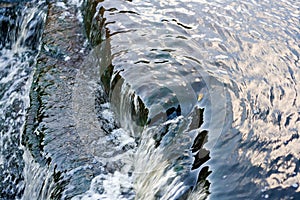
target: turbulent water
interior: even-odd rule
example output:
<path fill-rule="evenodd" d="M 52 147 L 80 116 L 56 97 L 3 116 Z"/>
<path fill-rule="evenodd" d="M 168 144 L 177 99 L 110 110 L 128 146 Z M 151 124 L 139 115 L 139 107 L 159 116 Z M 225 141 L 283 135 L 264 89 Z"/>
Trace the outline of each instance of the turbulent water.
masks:
<path fill-rule="evenodd" d="M 29 105 L 29 92 L 36 58 L 39 48 L 39 42 L 45 17 L 45 11 L 43 8 L 42 2 L 37 4 L 13 3 L 5 3 L 0 2 L 0 25 L 1 29 L 0 50 L 0 117 L 0 182 L 0 199 L 10 199 L 21 198 L 25 185 L 23 171 L 25 167 L 25 163 L 23 159 L 24 150 L 21 144 L 21 136 L 25 119 L 26 109 Z"/>
<path fill-rule="evenodd" d="M 71 1 L 0 1 L 0 8 L 0 199 L 198 199 L 300 199 L 300 150 L 299 145 L 300 115 L 299 95 L 300 67 L 300 3 L 296 1 L 239 1 L 221 0 L 212 2 L 199 0 L 141 1 L 137 0 Z"/>

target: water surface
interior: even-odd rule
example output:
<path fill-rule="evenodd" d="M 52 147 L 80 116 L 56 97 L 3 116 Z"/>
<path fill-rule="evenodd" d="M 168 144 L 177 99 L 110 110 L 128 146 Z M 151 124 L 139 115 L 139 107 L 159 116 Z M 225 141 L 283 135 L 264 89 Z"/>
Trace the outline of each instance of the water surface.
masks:
<path fill-rule="evenodd" d="M 1 30 L 0 95 L 0 152 L 1 198 L 19 198 L 28 199 L 32 193 L 36 198 L 110 199 L 296 199 L 300 197 L 299 152 L 299 104 L 300 4 L 296 1 L 239 1 L 220 0 L 215 2 L 175 0 L 165 1 L 87 1 L 79 8 L 82 2 L 39 2 L 40 9 L 35 9 L 31 1 L 9 1 L 0 3 Z M 42 43 L 40 40 L 46 13 L 47 17 Z"/>

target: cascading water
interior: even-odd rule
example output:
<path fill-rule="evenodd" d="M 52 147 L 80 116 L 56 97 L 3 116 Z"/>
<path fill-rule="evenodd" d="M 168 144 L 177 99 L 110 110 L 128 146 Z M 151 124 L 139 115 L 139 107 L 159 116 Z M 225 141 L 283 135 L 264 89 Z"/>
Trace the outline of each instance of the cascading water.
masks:
<path fill-rule="evenodd" d="M 107 0 L 63 1 L 12 1 L 0 2 L 0 23 L 1 28 L 0 49 L 0 199 L 192 199 L 299 199 L 299 91 L 299 34 L 300 4 L 295 1 L 243 1 L 237 2 L 229 0 L 211 2 L 194 0 L 146 1 Z"/>
<path fill-rule="evenodd" d="M 0 2 L 0 31 L 1 35 L 0 44 L 0 102 L 0 192 L 0 199 L 16 199 L 21 198 L 23 192 L 26 185 L 25 178 L 23 173 L 25 166 L 25 162 L 23 158 L 24 149 L 21 144 L 21 137 L 25 120 L 26 110 L 29 106 L 29 95 L 36 58 L 39 48 L 40 37 L 43 29 L 43 23 L 46 15 L 44 7 L 44 2 L 26 2 L 22 3 L 10 2 Z"/>
<path fill-rule="evenodd" d="M 209 152 L 203 148 L 204 139 L 209 128 L 216 139 L 223 130 L 223 124 L 228 116 L 227 95 L 223 85 L 215 78 L 201 69 L 201 64 L 194 59 L 191 50 L 197 47 L 192 38 L 183 46 L 183 40 L 175 38 L 183 32 L 184 28 L 173 29 L 171 35 L 169 31 L 171 25 L 167 23 L 157 24 L 156 30 L 152 31 L 155 21 L 145 17 L 150 13 L 142 9 L 146 6 L 142 2 L 136 3 L 134 10 L 122 10 L 131 3 L 105 1 L 97 5 L 93 22 L 90 22 L 92 31 L 96 23 L 102 28 L 98 31 L 102 39 L 98 52 L 100 71 L 99 75 L 109 96 L 113 109 L 117 114 L 121 126 L 128 130 L 136 138 L 138 145 L 133 163 L 134 169 L 136 199 L 151 199 L 155 198 L 168 199 L 176 199 L 188 196 L 192 189 L 196 188 L 198 182 L 203 183 L 208 173 L 207 168 L 199 168 L 209 157 Z M 212 127 L 211 116 L 218 117 L 219 123 Z M 162 16 L 165 21 L 178 13 Z M 97 34 L 91 32 L 90 36 L 94 45 L 97 41 L 92 36 Z M 144 18 L 149 21 L 146 23 L 140 23 Z M 205 191 L 203 184 L 198 190 Z M 147 46 L 142 42 L 147 39 Z M 212 139 L 209 146 L 213 146 Z M 209 105 L 216 104 L 215 108 Z M 183 115 L 185 118 L 176 118 Z M 157 40 L 160 36 L 163 40 Z M 204 191 L 202 196 L 206 196 Z"/>

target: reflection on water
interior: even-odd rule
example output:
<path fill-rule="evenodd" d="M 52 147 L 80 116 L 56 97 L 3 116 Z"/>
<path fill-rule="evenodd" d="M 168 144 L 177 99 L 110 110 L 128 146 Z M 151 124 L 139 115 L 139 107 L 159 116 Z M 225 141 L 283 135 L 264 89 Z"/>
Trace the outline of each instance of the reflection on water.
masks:
<path fill-rule="evenodd" d="M 203 0 L 178 0 L 158 1 L 126 0 L 83 1 L 83 20 L 78 11 L 79 2 L 71 0 L 64 2 L 48 2 L 48 20 L 34 80 L 31 93 L 32 98 L 27 120 L 27 128 L 24 134 L 25 154 L 20 144 L 20 137 L 25 118 L 25 110 L 29 105 L 28 96 L 34 60 L 45 13 L 35 9 L 27 10 L 28 24 L 20 29 L 16 28 L 25 22 L 17 16 L 22 16 L 18 1 L 0 2 L 0 26 L 3 33 L 0 40 L 0 115 L 0 167 L 2 198 L 21 197 L 28 199 L 33 193 L 37 197 L 87 199 L 91 198 L 116 199 L 225 199 L 300 199 L 300 149 L 299 145 L 300 115 L 299 94 L 300 66 L 299 62 L 300 48 L 300 2 L 291 0 L 283 0 L 274 2 L 253 0 L 243 1 L 220 0 L 212 2 Z M 84 27 L 92 49 L 89 55 L 82 50 L 84 41 L 80 22 Z M 13 48 L 32 46 L 34 52 L 28 56 L 23 48 Z M 108 93 L 109 104 L 103 91 Z M 32 5 L 20 3 L 20 7 Z M 37 13 L 36 18 L 28 12 Z"/>
<path fill-rule="evenodd" d="M 210 21 L 209 30 L 213 31 L 215 40 L 205 47 L 211 55 L 212 49 L 225 56 L 210 60 L 209 63 L 216 66 L 227 74 L 218 73 L 220 78 L 226 83 L 231 94 L 233 113 L 233 122 L 232 126 L 237 135 L 241 138 L 238 144 L 232 149 L 235 153 L 225 155 L 232 156 L 233 164 L 231 169 L 242 170 L 242 174 L 236 173 L 222 172 L 233 193 L 241 187 L 246 187 L 250 184 L 255 184 L 259 190 L 256 194 L 247 194 L 248 190 L 244 191 L 247 195 L 258 198 L 262 197 L 269 198 L 279 197 L 284 198 L 293 197 L 297 198 L 299 190 L 299 144 L 299 129 L 299 87 L 297 82 L 300 78 L 299 69 L 299 4 L 290 2 L 278 2 L 270 4 L 262 2 L 251 2 L 230 3 L 226 2 L 226 5 L 207 5 L 206 16 L 205 20 Z M 240 176 L 235 178 L 238 182 L 234 183 L 231 176 Z M 215 191 L 213 189 L 212 198 Z"/>
<path fill-rule="evenodd" d="M 298 93 L 300 89 L 297 83 L 299 76 L 299 3 L 295 1 L 279 1 L 272 3 L 265 1 L 243 1 L 239 2 L 229 1 L 210 2 L 206 1 L 187 1 L 149 2 L 141 1 L 125 2 L 121 1 L 115 2 L 105 1 L 98 6 L 105 24 L 112 43 L 113 64 L 117 69 L 126 71 L 120 72 L 134 88 L 136 83 L 136 91 L 144 91 L 141 85 L 147 81 L 159 84 L 150 86 L 146 91 L 154 91 L 154 87 L 165 85 L 177 94 L 185 94 L 187 98 L 178 101 L 184 105 L 194 102 L 189 100 L 189 95 L 182 90 L 173 90 L 172 86 L 167 84 L 169 80 L 178 87 L 182 84 L 187 89 L 192 80 L 197 78 L 189 67 L 191 63 L 186 61 L 187 59 L 195 61 L 192 65 L 199 75 L 207 73 L 225 85 L 225 89 L 229 92 L 232 114 L 225 112 L 228 116 L 224 127 L 233 120 L 224 134 L 219 138 L 219 142 L 212 151 L 211 159 L 207 164 L 211 167 L 212 175 L 208 178 L 211 183 L 211 198 L 231 199 L 239 197 L 254 199 L 260 198 L 289 197 L 297 197 L 299 190 L 299 119 L 299 100 Z M 201 88 L 201 83 L 191 90 L 197 94 Z M 147 102 L 148 93 L 141 92 L 141 97 Z M 189 75 L 189 81 L 185 83 L 181 78 L 185 76 L 185 73 Z M 220 116 L 212 116 L 213 121 L 218 122 Z M 212 103 L 212 108 L 222 101 Z M 140 75 L 149 70 L 150 74 Z M 213 135 L 214 128 L 209 127 Z"/>

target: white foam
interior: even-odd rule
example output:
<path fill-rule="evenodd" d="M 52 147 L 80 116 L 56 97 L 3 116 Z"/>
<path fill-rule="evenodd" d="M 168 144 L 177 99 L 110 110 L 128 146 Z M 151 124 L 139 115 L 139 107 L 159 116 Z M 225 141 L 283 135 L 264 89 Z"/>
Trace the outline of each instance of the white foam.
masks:
<path fill-rule="evenodd" d="M 121 173 L 117 171 L 113 174 L 110 173 L 105 175 L 103 174 L 100 175 L 95 177 L 92 181 L 89 190 L 83 194 L 73 197 L 72 200 L 105 200 L 123 200 L 134 199 L 134 194 L 124 197 L 121 193 L 130 191 L 133 186 L 132 181 L 133 183 L 132 178 L 125 174 Z"/>
<path fill-rule="evenodd" d="M 103 110 L 102 114 L 103 118 L 109 121 L 110 122 L 114 122 L 114 116 L 113 112 L 107 109 Z"/>
<path fill-rule="evenodd" d="M 74 6 L 80 7 L 82 5 L 83 1 L 84 0 L 69 0 L 69 3 L 72 5 L 76 5 Z"/>
<path fill-rule="evenodd" d="M 56 6 L 61 7 L 64 9 L 67 9 L 66 4 L 63 2 L 58 2 L 57 1 Z"/>
<path fill-rule="evenodd" d="M 228 59 L 228 56 L 227 55 L 223 55 L 221 54 L 214 57 L 217 59 Z"/>
<path fill-rule="evenodd" d="M 65 11 L 61 13 L 61 16 L 59 16 L 59 19 L 63 20 L 64 19 L 67 17 L 70 17 L 71 19 L 72 16 L 70 12 L 66 11 Z"/>

